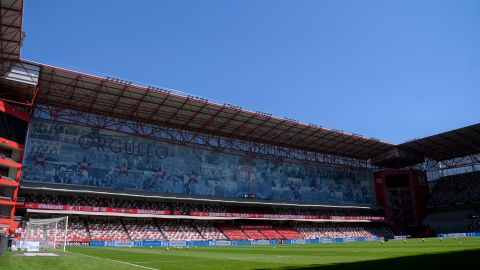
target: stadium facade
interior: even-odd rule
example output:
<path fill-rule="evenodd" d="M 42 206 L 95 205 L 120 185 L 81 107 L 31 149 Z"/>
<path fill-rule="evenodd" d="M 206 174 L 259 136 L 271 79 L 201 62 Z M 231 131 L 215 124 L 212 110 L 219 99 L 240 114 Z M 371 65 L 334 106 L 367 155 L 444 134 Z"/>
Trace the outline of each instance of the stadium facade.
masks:
<path fill-rule="evenodd" d="M 456 167 L 475 175 L 480 163 L 480 124 L 470 126 L 397 145 L 312 124 L 304 124 L 292 119 L 280 118 L 261 112 L 254 112 L 229 104 L 219 104 L 206 99 L 159 88 L 136 85 L 124 80 L 101 77 L 21 59 L 23 0 L 1 0 L 0 20 L 0 231 L 19 231 L 26 217 L 72 216 L 75 237 L 72 242 L 90 242 L 97 240 L 129 241 L 138 239 L 199 240 L 293 239 L 321 237 L 320 228 L 349 231 L 360 223 L 366 228 L 356 236 L 386 236 L 390 230 L 401 232 L 413 228 L 421 228 L 425 217 L 431 208 L 427 202 L 431 197 L 433 180 L 442 179 Z M 118 230 L 117 235 L 105 235 L 106 230 Z M 465 204 L 477 203 L 475 198 Z"/>

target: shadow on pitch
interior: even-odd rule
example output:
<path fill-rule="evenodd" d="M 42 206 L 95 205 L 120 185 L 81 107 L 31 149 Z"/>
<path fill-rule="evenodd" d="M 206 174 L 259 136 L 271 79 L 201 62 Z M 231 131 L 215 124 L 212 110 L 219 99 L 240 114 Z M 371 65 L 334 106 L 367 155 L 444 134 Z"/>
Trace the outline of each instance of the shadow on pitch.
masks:
<path fill-rule="evenodd" d="M 358 270 L 371 270 L 375 269 L 396 270 L 402 270 L 433 269 L 437 270 L 442 269 L 456 270 L 479 269 L 480 263 L 480 250 L 470 250 L 466 251 L 462 251 L 445 253 L 430 254 L 393 258 L 367 261 L 342 263 L 325 265 L 316 265 L 276 268 L 274 269 L 283 270 L 343 270 L 347 269 Z M 265 269 L 257 269 L 261 270 Z"/>

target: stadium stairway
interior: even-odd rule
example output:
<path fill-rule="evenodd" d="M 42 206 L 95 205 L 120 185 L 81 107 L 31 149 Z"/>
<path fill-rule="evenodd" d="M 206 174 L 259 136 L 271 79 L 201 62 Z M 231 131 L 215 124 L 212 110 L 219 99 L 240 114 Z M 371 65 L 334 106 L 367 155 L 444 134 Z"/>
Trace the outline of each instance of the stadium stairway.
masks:
<path fill-rule="evenodd" d="M 263 239 L 267 239 L 268 238 L 257 229 L 243 229 L 244 234 L 249 238 L 247 239 L 259 240 Z"/>
<path fill-rule="evenodd" d="M 124 220 L 125 226 L 132 241 L 133 240 L 161 240 L 166 239 L 165 237 L 157 225 L 154 220 Z"/>
<path fill-rule="evenodd" d="M 119 220 L 113 219 L 88 219 L 88 226 L 90 230 L 90 240 L 109 241 L 124 241 L 129 239 L 128 233 L 127 233 Z"/>
<path fill-rule="evenodd" d="M 200 233 L 196 230 L 192 224 L 177 224 L 174 222 L 168 221 L 162 222 L 159 226 L 161 230 L 168 240 L 204 240 Z"/>
<path fill-rule="evenodd" d="M 83 224 L 86 229 L 87 235 L 89 240 L 91 240 L 91 235 L 88 224 L 87 219 L 83 219 L 81 220 Z"/>
<path fill-rule="evenodd" d="M 198 226 L 194 225 L 192 225 L 192 226 L 197 233 L 204 239 L 205 239 L 205 238 L 202 233 L 199 229 Z"/>
<path fill-rule="evenodd" d="M 248 236 L 239 228 L 233 225 L 225 225 L 221 226 L 218 226 L 218 227 L 223 234 L 230 240 L 237 240 L 248 239 Z"/>
<path fill-rule="evenodd" d="M 127 237 L 129 238 L 127 239 L 131 241 L 134 239 L 132 239 L 130 234 L 129 231 L 125 225 L 124 221 L 122 220 L 120 220 L 120 223 L 125 232 Z"/>
<path fill-rule="evenodd" d="M 279 239 L 283 238 L 281 234 L 279 234 L 276 230 L 272 228 L 273 229 L 260 229 L 259 232 L 267 239 Z"/>
<path fill-rule="evenodd" d="M 231 225 L 226 225 L 222 226 L 217 226 L 220 230 L 229 240 L 252 239 L 256 240 L 265 239 L 295 239 L 304 238 L 304 236 L 297 230 L 293 228 L 285 226 L 276 227 L 260 229 L 254 228 L 248 228 L 242 229 L 238 227 Z"/>
<path fill-rule="evenodd" d="M 195 226 L 197 230 L 205 240 L 224 240 L 228 238 L 220 231 L 220 229 L 212 224 L 196 224 Z"/>
<path fill-rule="evenodd" d="M 275 228 L 276 230 L 283 238 L 288 239 L 296 239 L 303 238 L 303 235 L 298 231 L 293 228 L 289 227 L 285 227 L 283 226 L 281 227 L 277 227 Z"/>
<path fill-rule="evenodd" d="M 155 225 L 156 227 L 160 233 L 162 235 L 163 239 L 167 239 L 166 235 L 165 235 L 161 229 L 160 224 L 155 220 L 153 220 L 154 227 Z"/>

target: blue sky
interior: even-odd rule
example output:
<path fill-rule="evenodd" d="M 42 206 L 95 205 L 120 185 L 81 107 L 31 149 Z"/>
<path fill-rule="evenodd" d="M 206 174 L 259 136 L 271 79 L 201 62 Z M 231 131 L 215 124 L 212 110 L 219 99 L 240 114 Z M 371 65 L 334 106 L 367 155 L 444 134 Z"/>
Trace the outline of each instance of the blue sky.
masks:
<path fill-rule="evenodd" d="M 26 0 L 23 22 L 26 37 L 22 51 L 22 58 L 96 74 L 116 77 L 143 84 L 177 89 L 216 101 L 234 104 L 254 111 L 258 110 L 308 123 L 312 123 L 397 143 L 480 122 L 480 0 L 449 0 L 415 1 L 335 0 L 268 0 L 201 0 L 138 1 L 114 0 L 94 1 Z"/>

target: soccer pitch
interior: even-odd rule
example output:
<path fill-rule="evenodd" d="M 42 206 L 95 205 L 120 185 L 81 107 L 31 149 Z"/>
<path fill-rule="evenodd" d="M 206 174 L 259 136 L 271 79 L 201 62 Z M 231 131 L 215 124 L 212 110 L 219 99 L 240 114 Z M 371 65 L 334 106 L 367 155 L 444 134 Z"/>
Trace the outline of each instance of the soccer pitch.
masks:
<path fill-rule="evenodd" d="M 0 270 L 43 270 L 66 269 L 75 270 L 104 269 L 120 270 L 129 269 L 147 269 L 151 270 L 162 269 L 226 269 L 230 270 L 263 269 L 357 269 L 397 269 L 408 270 L 409 267 L 413 269 L 453 269 L 458 270 L 477 265 L 480 258 L 480 238 L 450 238 L 441 240 L 437 238 L 432 238 L 425 241 L 421 239 L 389 241 L 383 244 L 378 241 L 372 242 L 337 243 L 295 245 L 236 246 L 218 247 L 194 247 L 179 249 L 162 247 L 146 248 L 84 247 L 69 247 L 66 253 L 60 252 L 61 257 L 20 257 L 13 253 L 4 254 L 0 259 Z"/>

